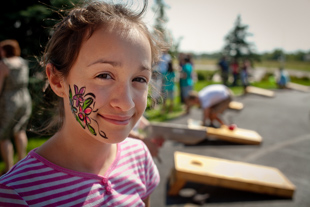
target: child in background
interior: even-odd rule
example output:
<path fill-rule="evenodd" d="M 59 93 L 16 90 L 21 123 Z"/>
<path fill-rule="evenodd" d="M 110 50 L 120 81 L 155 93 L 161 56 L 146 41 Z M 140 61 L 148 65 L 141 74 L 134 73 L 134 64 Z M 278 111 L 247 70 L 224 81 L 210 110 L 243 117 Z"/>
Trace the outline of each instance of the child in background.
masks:
<path fill-rule="evenodd" d="M 189 93 L 193 90 L 193 86 L 194 82 L 192 78 L 193 69 L 193 65 L 191 59 L 189 55 L 187 55 L 184 59 L 185 63 L 182 67 L 182 70 L 180 76 L 180 87 L 182 95 L 183 98 L 185 103 L 186 109 L 186 114 L 189 114 L 190 110 L 188 103 L 188 101 Z"/>
<path fill-rule="evenodd" d="M 170 102 L 168 111 L 171 112 L 173 111 L 174 100 L 175 84 L 175 73 L 173 67 L 172 61 L 171 60 L 168 64 L 168 69 L 166 73 L 164 75 L 165 80 L 164 91 L 163 107 L 163 111 L 165 114 L 166 108 L 167 101 L 169 101 Z"/>
<path fill-rule="evenodd" d="M 76 7 L 61 22 L 56 25 L 55 30 L 46 47 L 42 62 L 45 68 L 49 84 L 48 90 L 52 90 L 58 97 L 58 108 L 53 110 L 60 112 L 51 126 L 58 130 L 49 140 L 40 147 L 33 150 L 0 179 L 0 206 L 136 206 L 149 206 L 149 197 L 159 182 L 159 173 L 146 146 L 139 140 L 126 137 L 143 114 L 147 104 L 148 86 L 152 72 L 151 67 L 157 63 L 160 52 L 164 45 L 157 38 L 153 38 L 141 18 L 147 7 L 146 0 L 142 11 L 138 14 L 121 5 L 108 4 L 102 1 L 88 3 L 81 7 Z"/>
<path fill-rule="evenodd" d="M 279 69 L 279 77 L 277 78 L 277 82 L 278 88 L 283 89 L 287 88 L 287 85 L 290 81 L 289 75 L 287 73 L 281 66 Z"/>
<path fill-rule="evenodd" d="M 249 80 L 249 70 L 251 65 L 250 61 L 246 60 L 243 61 L 243 66 L 241 67 L 240 78 L 241 76 L 241 81 L 243 88 L 243 89 L 244 92 L 242 93 L 246 94 L 247 92 L 246 88 L 250 85 Z"/>

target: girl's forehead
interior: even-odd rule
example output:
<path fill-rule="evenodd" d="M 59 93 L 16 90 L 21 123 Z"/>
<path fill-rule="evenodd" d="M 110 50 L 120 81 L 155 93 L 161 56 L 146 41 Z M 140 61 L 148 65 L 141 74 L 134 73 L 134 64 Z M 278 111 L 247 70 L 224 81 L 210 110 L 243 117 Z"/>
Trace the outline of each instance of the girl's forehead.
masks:
<path fill-rule="evenodd" d="M 93 31 L 91 35 L 84 39 L 82 43 L 82 47 L 89 44 L 91 41 L 93 46 L 99 46 L 101 41 L 101 43 L 105 41 L 105 45 L 110 45 L 113 43 L 117 43 L 114 41 L 117 41 L 118 43 L 123 42 L 127 44 L 136 45 L 136 44 L 140 45 L 141 41 L 146 41 L 149 48 L 151 43 L 150 43 L 149 39 L 145 33 L 142 29 L 136 26 L 132 25 L 132 27 L 121 25 L 123 24 L 108 24 L 110 25 L 106 25 L 98 27 L 95 31 Z"/>
<path fill-rule="evenodd" d="M 88 64 L 93 61 L 93 59 L 103 58 L 116 60 L 117 59 L 121 59 L 126 54 L 144 61 L 151 62 L 152 60 L 151 48 L 149 40 L 139 28 L 135 27 L 129 28 L 115 27 L 102 26 L 94 31 L 89 38 L 84 40 L 81 46 L 78 57 L 78 62 L 82 61 Z"/>
<path fill-rule="evenodd" d="M 116 35 L 122 38 L 123 39 L 133 40 L 137 40 L 144 36 L 146 36 L 145 35 L 141 28 L 139 28 L 136 24 L 132 23 L 127 24 L 118 22 L 114 22 L 116 23 L 110 23 L 106 25 L 103 25 L 100 27 L 98 29 L 111 34 Z"/>

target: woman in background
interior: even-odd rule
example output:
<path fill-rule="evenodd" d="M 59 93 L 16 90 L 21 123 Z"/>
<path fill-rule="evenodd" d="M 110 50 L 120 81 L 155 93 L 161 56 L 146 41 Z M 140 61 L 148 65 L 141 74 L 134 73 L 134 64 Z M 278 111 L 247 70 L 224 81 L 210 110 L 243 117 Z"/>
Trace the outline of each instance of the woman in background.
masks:
<path fill-rule="evenodd" d="M 27 61 L 20 57 L 20 48 L 18 42 L 15 40 L 5 40 L 0 43 L 0 52 L 2 59 L 0 62 L 0 108 L 2 116 L 0 120 L 0 145 L 2 158 L 5 164 L 5 169 L 4 173 L 11 169 L 14 164 L 14 148 L 11 139 L 14 138 L 18 156 L 18 160 L 20 160 L 26 156 L 26 149 L 28 140 L 25 129 L 31 114 L 31 98 L 28 90 L 29 70 Z"/>

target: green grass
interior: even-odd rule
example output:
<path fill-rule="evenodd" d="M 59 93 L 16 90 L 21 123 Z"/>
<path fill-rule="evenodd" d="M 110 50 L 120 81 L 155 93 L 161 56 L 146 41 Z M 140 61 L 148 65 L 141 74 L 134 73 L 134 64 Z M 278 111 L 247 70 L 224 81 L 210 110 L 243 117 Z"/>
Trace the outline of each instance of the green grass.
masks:
<path fill-rule="evenodd" d="M 49 139 L 47 138 L 39 138 L 35 137 L 35 138 L 30 137 L 29 139 L 28 137 L 27 153 L 31 151 L 31 150 L 40 146 Z M 4 163 L 1 159 L 0 166 L 0 172 L 2 172 L 5 168 Z M 16 153 L 14 157 L 14 161 L 15 163 L 17 162 L 17 158 Z"/>
<path fill-rule="evenodd" d="M 310 63 L 308 62 L 307 62 L 290 61 L 285 63 L 284 68 L 289 69 L 304 71 L 310 71 Z M 255 63 L 255 66 L 258 67 L 275 68 L 279 68 L 280 66 L 280 62 L 276 61 L 263 61 L 261 62 Z"/>

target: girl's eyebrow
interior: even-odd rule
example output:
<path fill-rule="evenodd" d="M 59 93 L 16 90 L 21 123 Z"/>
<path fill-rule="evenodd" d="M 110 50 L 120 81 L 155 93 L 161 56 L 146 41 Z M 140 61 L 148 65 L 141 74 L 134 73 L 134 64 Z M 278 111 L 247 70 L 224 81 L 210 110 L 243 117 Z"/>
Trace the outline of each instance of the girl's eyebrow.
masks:
<path fill-rule="evenodd" d="M 105 60 L 100 58 L 100 59 L 94 61 L 87 65 L 87 67 L 89 67 L 96 64 L 109 64 L 113 66 L 113 67 L 122 66 L 122 63 L 117 61 L 113 61 Z M 146 70 L 151 71 L 151 68 L 149 67 L 144 64 L 143 63 L 140 67 L 140 69 L 141 71 Z"/>
<path fill-rule="evenodd" d="M 101 64 L 109 64 L 113 66 L 114 67 L 123 65 L 121 63 L 121 62 L 114 61 L 110 61 L 106 60 L 100 58 L 100 59 L 94 61 L 87 65 L 87 67 L 89 67 L 96 64 L 100 63 Z"/>

